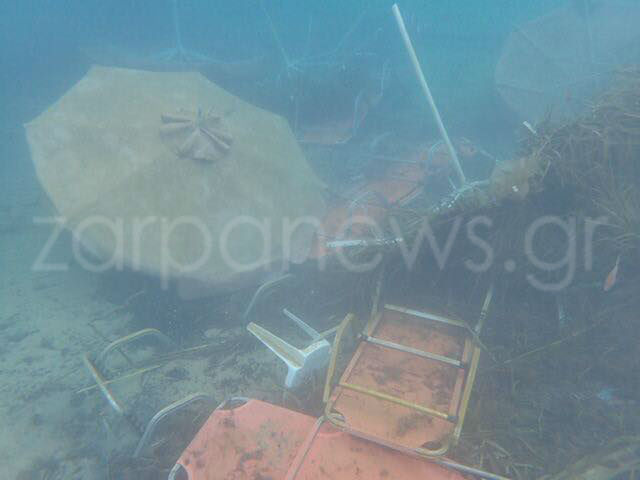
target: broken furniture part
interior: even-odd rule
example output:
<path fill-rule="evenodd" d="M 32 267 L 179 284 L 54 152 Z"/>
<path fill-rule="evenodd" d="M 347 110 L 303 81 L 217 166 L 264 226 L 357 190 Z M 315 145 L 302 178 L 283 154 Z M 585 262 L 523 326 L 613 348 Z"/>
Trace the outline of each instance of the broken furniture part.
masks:
<path fill-rule="evenodd" d="M 124 414 L 124 410 L 119 401 L 115 399 L 113 394 L 106 384 L 104 377 L 100 371 L 97 368 L 94 362 L 93 363 L 86 353 L 83 358 L 85 365 L 86 366 L 101 392 L 111 406 L 118 414 L 122 415 Z"/>
<path fill-rule="evenodd" d="M 120 401 L 116 399 L 113 393 L 108 386 L 104 376 L 93 361 L 90 358 L 88 354 L 85 354 L 83 358 L 85 365 L 98 387 L 100 391 L 110 405 L 116 412 L 120 416 L 126 420 L 126 422 L 137 435 L 141 435 L 144 430 L 141 423 L 126 409 Z"/>
<path fill-rule="evenodd" d="M 140 431 L 139 424 L 125 410 L 123 406 L 116 398 L 108 386 L 113 381 L 106 378 L 103 372 L 106 367 L 106 360 L 109 355 L 115 351 L 123 355 L 126 360 L 131 363 L 130 358 L 121 349 L 122 346 L 138 340 L 145 337 L 152 337 L 157 339 L 164 346 L 171 350 L 175 350 L 175 344 L 172 340 L 157 329 L 147 328 L 120 338 L 112 342 L 104 348 L 94 361 L 86 353 L 83 358 L 84 363 L 99 389 L 108 402 L 115 411 L 129 420 L 137 431 Z M 146 372 L 157 367 L 140 370 Z"/>
<path fill-rule="evenodd" d="M 133 457 L 139 457 L 144 450 L 155 431 L 159 423 L 167 417 L 184 408 L 197 402 L 203 402 L 211 404 L 214 404 L 215 400 L 210 395 L 198 392 L 187 396 L 163 408 L 154 415 L 148 423 L 133 453 Z"/>
<path fill-rule="evenodd" d="M 115 397 L 108 385 L 123 378 L 127 378 L 159 368 L 158 365 L 137 370 L 132 374 L 108 380 L 101 369 L 105 366 L 108 356 L 116 351 L 121 353 L 121 347 L 142 338 L 149 337 L 157 339 L 161 345 L 170 349 L 171 353 L 175 353 L 175 343 L 159 330 L 147 328 L 123 337 L 112 342 L 104 348 L 94 362 L 87 353 L 83 356 L 83 360 L 98 388 L 109 404 L 118 414 L 124 418 L 127 422 L 140 437 L 132 457 L 138 457 L 142 452 L 155 432 L 159 424 L 171 415 L 197 402 L 214 403 L 211 396 L 200 392 L 189 395 L 180 399 L 161 409 L 147 422 L 146 426 L 135 417 L 125 406 L 122 402 Z M 181 352 L 188 352 L 203 348 L 199 346 Z M 89 391 L 93 387 L 88 387 L 80 391 Z"/>
<path fill-rule="evenodd" d="M 313 341 L 306 348 L 298 349 L 262 327 L 252 322 L 247 325 L 247 330 L 250 332 L 286 364 L 288 370 L 284 386 L 289 389 L 295 388 L 312 375 L 326 366 L 329 360 L 331 345 L 315 330 L 285 308 L 282 312 L 307 334 Z"/>
<path fill-rule="evenodd" d="M 132 419 L 125 410 L 122 404 L 115 397 L 108 385 L 119 378 L 115 379 L 107 379 L 104 373 L 108 356 L 114 352 L 118 352 L 123 355 L 126 360 L 131 364 L 131 359 L 120 349 L 125 345 L 137 341 L 142 338 L 149 337 L 155 338 L 165 347 L 172 351 L 176 350 L 176 344 L 167 336 L 158 330 L 151 328 L 147 328 L 122 337 L 112 342 L 105 347 L 95 359 L 95 361 L 91 359 L 89 355 L 85 354 L 83 358 L 85 364 L 96 384 L 113 409 L 118 413 L 126 417 L 130 422 L 133 421 L 136 430 L 140 430 L 138 423 Z M 158 368 L 157 366 L 147 368 L 143 368 L 135 372 L 136 374 L 143 373 Z M 134 375 L 126 375 L 123 377 L 130 377 Z M 84 392 L 89 389 L 83 389 Z"/>

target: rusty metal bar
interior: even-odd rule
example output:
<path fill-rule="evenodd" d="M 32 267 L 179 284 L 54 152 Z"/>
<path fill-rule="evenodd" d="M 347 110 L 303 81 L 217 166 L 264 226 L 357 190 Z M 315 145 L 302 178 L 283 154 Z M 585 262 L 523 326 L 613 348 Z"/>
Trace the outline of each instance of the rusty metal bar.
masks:
<path fill-rule="evenodd" d="M 379 399 L 388 401 L 396 404 L 401 405 L 428 415 L 440 418 L 453 423 L 457 422 L 457 417 L 417 404 L 413 403 L 391 395 L 386 394 L 357 385 L 340 381 L 339 386 L 344 388 L 368 395 Z"/>

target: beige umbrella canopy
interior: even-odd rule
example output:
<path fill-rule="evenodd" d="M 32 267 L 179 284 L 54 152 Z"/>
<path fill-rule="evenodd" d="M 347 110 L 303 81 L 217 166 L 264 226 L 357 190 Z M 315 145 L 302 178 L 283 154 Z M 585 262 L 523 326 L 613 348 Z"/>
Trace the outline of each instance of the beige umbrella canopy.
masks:
<path fill-rule="evenodd" d="M 554 120 L 571 120 L 589 108 L 589 101 L 607 85 L 615 71 L 626 66 L 640 64 L 640 3 L 636 0 L 573 0 L 560 7 L 515 29 L 507 39 L 496 67 L 495 78 L 497 89 L 506 102 L 522 119 L 535 123 L 550 115 Z"/>
<path fill-rule="evenodd" d="M 124 266 L 167 278 L 192 279 L 216 286 L 229 286 L 245 282 L 256 273 L 278 268 L 285 261 L 304 261 L 314 234 L 312 223 L 300 219 L 321 217 L 324 211 L 323 186 L 308 165 L 285 120 L 240 100 L 196 73 L 161 73 L 114 68 L 93 67 L 68 93 L 26 126 L 27 138 L 38 177 L 51 200 L 77 238 L 110 266 Z"/>

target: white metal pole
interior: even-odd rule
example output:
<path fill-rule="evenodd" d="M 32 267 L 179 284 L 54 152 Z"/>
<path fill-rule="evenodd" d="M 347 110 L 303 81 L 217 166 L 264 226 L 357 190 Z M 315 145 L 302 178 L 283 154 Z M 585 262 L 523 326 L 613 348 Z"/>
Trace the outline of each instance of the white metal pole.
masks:
<path fill-rule="evenodd" d="M 405 26 L 403 18 L 397 4 L 393 4 L 392 10 L 401 35 L 413 66 L 416 75 L 429 104 L 435 119 L 442 138 L 447 147 L 455 168 L 458 178 L 462 184 L 466 184 L 466 178 L 463 172 L 456 152 L 445 128 L 438 110 L 430 90 L 427 83 L 411 41 Z"/>

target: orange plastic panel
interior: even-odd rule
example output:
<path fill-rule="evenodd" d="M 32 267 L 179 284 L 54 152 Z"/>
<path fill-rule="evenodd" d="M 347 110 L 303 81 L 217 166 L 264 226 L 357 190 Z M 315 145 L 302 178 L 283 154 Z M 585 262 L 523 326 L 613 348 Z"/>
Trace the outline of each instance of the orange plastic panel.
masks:
<path fill-rule="evenodd" d="M 257 400 L 249 400 L 244 405 L 230 410 L 215 410 L 176 463 L 181 465 L 188 474 L 188 480 L 230 480 L 283 479 L 299 448 L 315 424 L 315 418 Z"/>
<path fill-rule="evenodd" d="M 307 449 L 302 449 L 285 480 L 419 480 L 462 480 L 466 477 L 455 471 L 450 470 L 424 459 L 408 455 L 356 437 L 324 423 Z"/>
<path fill-rule="evenodd" d="M 465 378 L 465 370 L 430 359 L 362 341 L 340 381 L 373 390 L 450 415 L 456 416 Z M 389 444 L 413 449 L 423 447 L 433 451 L 446 445 L 455 427 L 453 422 L 426 414 L 398 404 L 341 387 L 336 387 L 332 398 L 334 411 L 340 413 L 349 428 Z M 465 349 L 465 342 L 459 328 L 438 324 L 393 311 L 384 310 L 382 318 L 372 334 L 373 337 L 458 360 L 469 361 L 471 348 Z"/>

